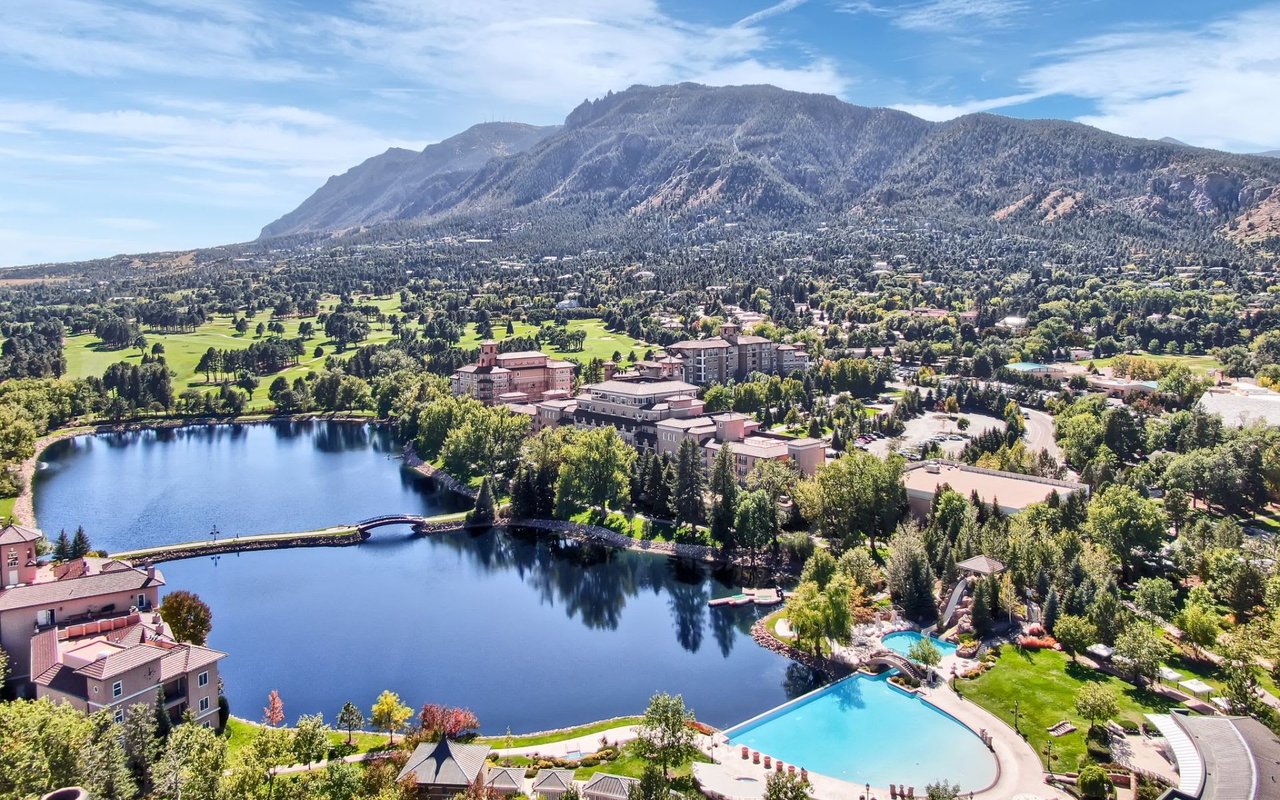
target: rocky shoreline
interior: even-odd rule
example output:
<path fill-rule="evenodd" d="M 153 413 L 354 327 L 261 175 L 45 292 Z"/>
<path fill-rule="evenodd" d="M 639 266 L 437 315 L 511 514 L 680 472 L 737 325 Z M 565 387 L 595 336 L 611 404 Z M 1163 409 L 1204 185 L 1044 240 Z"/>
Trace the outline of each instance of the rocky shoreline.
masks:
<path fill-rule="evenodd" d="M 779 640 L 768 630 L 767 617 L 761 617 L 751 627 L 750 634 L 759 646 L 799 663 L 823 674 L 832 679 L 838 679 L 853 673 L 853 669 L 845 663 L 814 655 Z"/>

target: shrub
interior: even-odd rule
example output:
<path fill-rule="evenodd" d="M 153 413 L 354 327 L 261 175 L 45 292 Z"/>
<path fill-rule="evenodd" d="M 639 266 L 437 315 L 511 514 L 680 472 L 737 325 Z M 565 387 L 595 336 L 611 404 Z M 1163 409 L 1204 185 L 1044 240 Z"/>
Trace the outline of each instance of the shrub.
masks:
<path fill-rule="evenodd" d="M 1018 638 L 1018 645 L 1026 649 L 1053 649 L 1057 647 L 1057 641 L 1051 636 L 1044 635 L 1038 636 L 1026 635 Z"/>
<path fill-rule="evenodd" d="M 1082 769 L 1077 779 L 1077 787 L 1083 797 L 1089 800 L 1099 800 L 1106 797 L 1109 793 L 1111 783 L 1105 771 L 1097 765 L 1090 765 Z"/>

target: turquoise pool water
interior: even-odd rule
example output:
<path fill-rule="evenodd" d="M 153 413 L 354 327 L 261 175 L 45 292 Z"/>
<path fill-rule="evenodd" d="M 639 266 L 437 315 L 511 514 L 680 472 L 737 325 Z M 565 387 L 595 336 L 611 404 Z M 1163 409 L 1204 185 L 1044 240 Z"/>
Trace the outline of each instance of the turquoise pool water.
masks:
<path fill-rule="evenodd" d="M 854 675 L 725 732 L 736 751 L 741 745 L 823 775 L 883 789 L 891 783 L 916 787 L 917 796 L 923 795 L 926 784 L 944 779 L 958 784 L 965 791 L 979 791 L 993 783 L 998 772 L 995 758 L 975 733 L 950 716 L 917 697 L 892 686 L 885 676 Z"/>
<path fill-rule="evenodd" d="M 887 648 L 905 657 L 909 657 L 910 648 L 918 641 L 925 637 L 917 631 L 901 631 L 882 636 L 881 643 Z M 944 657 L 954 654 L 959 647 L 955 644 L 931 636 L 932 643 L 938 647 Z"/>

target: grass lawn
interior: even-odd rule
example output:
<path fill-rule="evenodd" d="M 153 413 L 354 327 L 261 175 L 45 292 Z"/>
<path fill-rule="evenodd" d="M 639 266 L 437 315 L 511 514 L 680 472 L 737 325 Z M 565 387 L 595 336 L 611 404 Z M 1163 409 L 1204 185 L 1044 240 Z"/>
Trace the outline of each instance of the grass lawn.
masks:
<path fill-rule="evenodd" d="M 642 718 L 637 716 L 599 721 L 551 733 L 516 736 L 498 736 L 478 737 L 477 741 L 486 743 L 496 748 L 522 747 L 552 743 L 601 732 L 618 727 L 639 724 Z"/>
<path fill-rule="evenodd" d="M 1089 724 L 1075 713 L 1074 704 L 1077 691 L 1088 683 L 1101 683 L 1113 689 L 1118 699 L 1120 712 L 1116 720 L 1135 726 L 1143 721 L 1142 714 L 1165 712 L 1176 705 L 1173 701 L 1138 688 L 1115 677 L 1072 663 L 1064 653 L 1048 650 L 1024 651 L 1006 644 L 995 667 L 975 679 L 958 681 L 957 687 L 965 697 L 1012 725 L 1014 721 L 1014 700 L 1020 701 L 1020 728 L 1037 752 L 1044 753 L 1046 742 L 1052 741 L 1055 771 L 1075 771 L 1086 750 L 1085 733 Z M 1047 728 L 1064 719 L 1073 721 L 1078 731 L 1059 737 L 1048 736 Z"/>
<path fill-rule="evenodd" d="M 257 724 L 232 717 L 229 721 L 223 734 L 227 741 L 229 755 L 233 755 L 249 745 L 261 726 Z M 388 739 L 386 734 L 356 731 L 352 737 L 353 749 L 343 754 L 360 753 L 388 749 Z M 331 746 L 336 749 L 346 747 L 347 735 L 345 731 L 331 731 L 329 735 Z M 396 741 L 397 747 L 402 738 L 398 735 Z"/>
<path fill-rule="evenodd" d="M 1165 354 L 1154 355 L 1143 352 L 1136 353 L 1139 358 L 1147 359 L 1164 365 L 1183 364 L 1193 373 L 1199 375 L 1204 375 L 1210 370 L 1222 369 L 1221 363 L 1213 357 L 1208 355 L 1187 355 Z M 1100 369 L 1112 365 L 1114 357 L 1098 359 L 1086 359 L 1083 363 L 1091 362 Z"/>
<path fill-rule="evenodd" d="M 582 780 L 600 772 L 636 778 L 640 778 L 651 762 L 639 755 L 633 746 L 625 746 L 618 759 L 592 767 L 585 767 L 575 770 L 574 779 Z M 693 762 L 708 763 L 710 759 L 699 751 L 692 761 L 671 769 L 670 773 L 674 789 L 687 792 L 695 789 L 691 778 Z"/>
<path fill-rule="evenodd" d="M 200 358 L 209 347 L 225 350 L 246 348 L 259 339 L 253 332 L 258 322 L 269 323 L 270 313 L 260 313 L 249 321 L 251 329 L 243 334 L 237 332 L 230 316 L 217 314 L 213 320 L 188 333 L 167 334 L 144 330 L 148 349 L 157 342 L 164 344 L 166 362 L 175 374 L 174 383 L 175 395 L 189 388 L 215 390 L 195 368 Z M 111 364 L 122 361 L 134 364 L 141 363 L 141 353 L 135 348 L 112 350 L 103 348 L 101 342 L 91 334 L 79 334 L 66 337 L 64 349 L 67 360 L 67 377 L 77 378 L 101 375 Z M 267 386 L 277 376 L 284 376 L 289 381 L 322 368 L 326 356 L 336 353 L 334 344 L 318 329 L 316 337 L 306 342 L 305 352 L 297 366 L 260 378 L 261 383 L 248 406 L 249 410 L 268 409 L 271 404 L 267 397 Z M 365 297 L 358 300 L 357 305 L 376 305 L 387 313 L 399 313 L 399 297 L 383 298 Z M 385 343 L 393 338 L 389 327 L 370 321 L 371 333 L 363 344 Z M 316 317 L 284 319 L 285 338 L 295 338 L 302 321 L 316 322 Z M 312 355 L 316 346 L 322 346 L 326 355 L 317 359 Z M 322 308 L 332 307 L 337 301 L 331 298 Z M 353 353 L 355 348 L 348 348 L 346 355 Z"/>
<path fill-rule="evenodd" d="M 17 498 L 15 497 L 7 497 L 3 498 L 0 498 L 0 518 L 7 520 L 13 515 L 14 504 Z"/>
<path fill-rule="evenodd" d="M 644 539 L 644 516 L 637 514 L 630 517 L 620 512 L 611 511 L 607 519 L 601 522 L 598 513 L 588 510 L 581 510 L 571 515 L 568 520 L 580 524 L 597 525 L 635 539 Z M 654 541 L 671 542 L 677 541 L 676 530 L 668 522 L 654 521 L 650 529 L 651 534 L 648 538 Z"/>
<path fill-rule="evenodd" d="M 649 346 L 623 333 L 608 331 L 600 319 L 575 319 L 569 321 L 567 327 L 569 331 L 585 330 L 586 334 L 583 351 L 563 352 L 549 346 L 543 349 L 547 354 L 559 357 L 571 357 L 585 364 L 595 357 L 604 361 L 611 360 L 615 351 L 620 353 L 624 364 L 629 353 L 634 352 L 637 359 L 641 359 Z M 458 346 L 469 349 L 477 348 L 482 340 L 476 331 L 475 325 L 469 325 Z M 523 322 L 513 322 L 513 336 L 533 336 L 539 327 Z M 500 341 L 507 338 L 506 323 L 500 320 L 496 320 L 492 323 L 494 338 Z"/>

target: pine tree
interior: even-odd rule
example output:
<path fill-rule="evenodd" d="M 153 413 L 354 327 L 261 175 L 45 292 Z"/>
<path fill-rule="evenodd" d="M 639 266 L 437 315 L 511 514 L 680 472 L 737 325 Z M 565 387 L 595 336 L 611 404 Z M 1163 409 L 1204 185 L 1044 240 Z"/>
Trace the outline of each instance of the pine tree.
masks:
<path fill-rule="evenodd" d="M 155 727 L 157 738 L 162 741 L 167 739 L 172 729 L 172 723 L 165 707 L 165 694 L 162 686 L 157 691 L 156 700 L 154 710 L 156 726 Z"/>
<path fill-rule="evenodd" d="M 677 452 L 673 504 L 679 521 L 691 525 L 697 525 L 704 519 L 704 496 L 706 481 L 701 450 L 697 442 L 691 439 L 685 439 L 681 443 Z"/>
<path fill-rule="evenodd" d="M 733 530 L 737 506 L 738 487 L 735 460 L 732 448 L 726 443 L 720 449 L 715 459 L 709 488 L 712 494 L 712 508 L 710 526 L 712 538 L 724 549 L 728 549 L 735 545 Z"/>
<path fill-rule="evenodd" d="M 65 529 L 61 529 L 55 542 L 53 554 L 56 561 L 66 561 L 70 560 L 71 544 Z"/>
<path fill-rule="evenodd" d="M 491 525 L 495 518 L 495 505 L 489 479 L 486 475 L 481 482 L 475 505 L 466 515 L 466 524 L 474 526 L 482 526 Z"/>
<path fill-rule="evenodd" d="M 1055 626 L 1060 614 L 1058 593 L 1056 589 L 1051 589 L 1045 602 L 1043 617 L 1043 624 L 1047 632 L 1052 634 Z"/>
<path fill-rule="evenodd" d="M 971 622 L 975 632 L 981 637 L 985 637 L 990 633 L 994 623 L 988 582 L 984 580 L 977 584 L 974 591 L 974 597 L 970 612 Z"/>
<path fill-rule="evenodd" d="M 68 555 L 70 559 L 74 559 L 84 557 L 90 552 L 91 546 L 87 534 L 82 526 L 78 526 L 71 543 Z"/>

